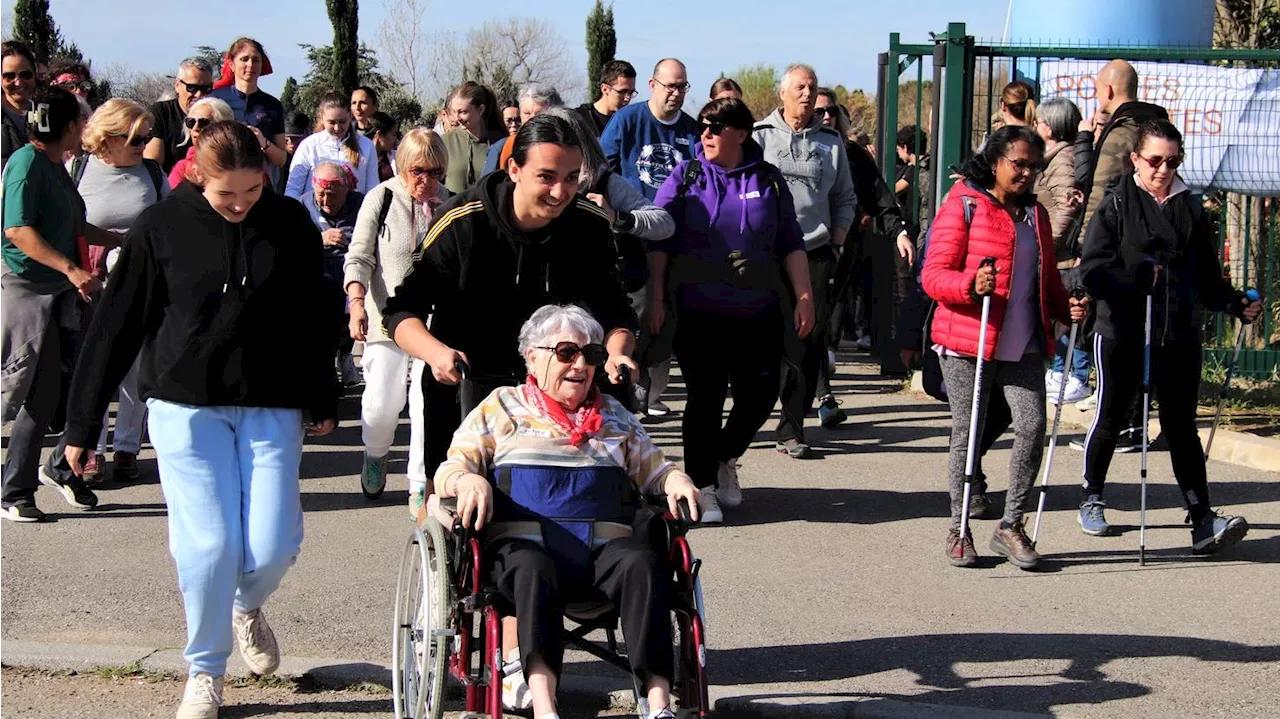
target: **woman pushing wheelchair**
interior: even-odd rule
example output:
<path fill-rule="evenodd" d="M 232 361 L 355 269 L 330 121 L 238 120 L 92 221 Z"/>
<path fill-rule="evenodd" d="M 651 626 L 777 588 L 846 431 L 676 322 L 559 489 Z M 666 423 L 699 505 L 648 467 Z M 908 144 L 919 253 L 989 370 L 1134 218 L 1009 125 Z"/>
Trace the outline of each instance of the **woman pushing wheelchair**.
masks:
<path fill-rule="evenodd" d="M 665 494 L 673 515 L 682 499 L 696 521 L 698 491 L 687 475 L 668 462 L 634 417 L 617 401 L 602 395 L 594 383 L 596 370 L 606 360 L 602 326 L 584 310 L 572 305 L 547 305 L 534 312 L 519 332 L 519 350 L 529 371 L 524 385 L 496 389 L 466 416 L 435 475 L 435 488 L 442 497 L 457 497 L 456 508 L 464 527 L 485 529 L 486 569 L 501 596 L 516 610 L 519 651 L 536 719 L 557 718 L 555 694 L 563 656 L 563 614 L 567 602 L 601 596 L 616 606 L 627 645 L 631 669 L 645 690 L 652 717 L 671 717 L 670 686 L 673 670 L 670 612 L 667 602 L 669 572 L 663 569 L 664 558 L 631 529 L 643 494 Z"/>

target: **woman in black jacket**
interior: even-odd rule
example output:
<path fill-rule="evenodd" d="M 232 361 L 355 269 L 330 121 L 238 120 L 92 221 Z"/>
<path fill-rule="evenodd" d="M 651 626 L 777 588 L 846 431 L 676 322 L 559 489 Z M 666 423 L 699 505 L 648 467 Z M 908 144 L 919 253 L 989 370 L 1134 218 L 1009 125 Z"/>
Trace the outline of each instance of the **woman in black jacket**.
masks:
<path fill-rule="evenodd" d="M 186 613 L 190 672 L 179 717 L 216 717 L 233 634 L 248 668 L 260 675 L 273 673 L 280 663 L 278 645 L 260 609 L 296 558 L 303 537 L 299 477 L 304 432 L 321 437 L 335 427 L 338 389 L 332 366 L 337 318 L 325 302 L 321 237 L 301 204 L 263 189 L 264 154 L 251 128 L 236 122 L 218 122 L 205 128 L 196 156 L 196 184 L 184 181 L 164 200 L 144 210 L 132 226 L 89 329 L 72 381 L 65 437 L 65 462 L 78 474 L 112 394 L 141 352 L 139 391 L 149 410 L 149 429 L 169 513 L 170 550 L 176 564 Z"/>
<path fill-rule="evenodd" d="M 1147 291 L 1154 295 L 1150 378 L 1159 396 L 1161 431 L 1167 437 L 1174 472 L 1190 515 L 1193 553 L 1208 554 L 1240 540 L 1248 529 L 1244 518 L 1217 514 L 1210 507 L 1203 450 L 1195 424 L 1203 345 L 1199 330 L 1202 305 L 1213 311 L 1226 311 L 1247 323 L 1259 316 L 1260 302 L 1249 302 L 1224 279 L 1208 221 L 1201 204 L 1175 172 L 1183 158 L 1182 136 L 1168 120 L 1155 120 L 1142 125 L 1130 158 L 1136 171 L 1109 188 L 1087 230 L 1080 269 L 1083 285 L 1096 301 L 1094 353 L 1098 377 L 1099 406 L 1086 439 L 1086 459 L 1079 521 L 1085 534 L 1098 536 L 1111 533 L 1104 516 L 1103 488 L 1119 430 L 1124 428 L 1128 408 L 1142 381 Z"/>

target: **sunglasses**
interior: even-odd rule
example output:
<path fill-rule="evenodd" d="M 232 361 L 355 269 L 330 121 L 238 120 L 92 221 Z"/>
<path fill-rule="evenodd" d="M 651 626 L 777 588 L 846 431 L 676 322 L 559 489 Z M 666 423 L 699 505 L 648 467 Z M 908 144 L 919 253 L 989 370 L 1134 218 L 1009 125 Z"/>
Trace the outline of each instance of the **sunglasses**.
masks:
<path fill-rule="evenodd" d="M 430 168 L 414 167 L 409 169 L 409 174 L 415 178 L 419 178 L 426 176 L 439 181 L 444 177 L 446 171 L 442 168 Z"/>
<path fill-rule="evenodd" d="M 814 110 L 815 114 L 821 116 L 825 115 L 836 116 L 838 115 L 838 110 L 836 106 L 826 106 L 828 107 L 817 108 Z"/>
<path fill-rule="evenodd" d="M 201 117 L 186 117 L 183 121 L 184 126 L 189 130 L 196 129 L 201 131 L 209 125 L 212 124 L 212 119 Z"/>
<path fill-rule="evenodd" d="M 78 90 L 87 93 L 93 90 L 93 83 L 88 80 L 81 80 L 79 81 L 69 81 L 56 84 L 56 86 L 70 91 L 74 91 Z"/>
<path fill-rule="evenodd" d="M 704 131 L 708 132 L 713 136 L 719 136 L 724 130 L 728 128 L 727 124 L 723 122 L 709 121 L 704 120 L 701 126 Z"/>
<path fill-rule="evenodd" d="M 144 147 L 150 139 L 147 135 L 136 135 L 130 139 L 127 144 L 131 147 Z M 128 136 L 125 135 L 117 135 L 116 137 L 124 138 Z"/>
<path fill-rule="evenodd" d="M 0 75 L 6 81 L 12 82 L 16 79 L 21 79 L 27 81 L 33 80 L 35 76 L 34 72 L 30 70 L 23 70 L 25 71 L 11 72 L 5 72 Z"/>
<path fill-rule="evenodd" d="M 1174 170 L 1180 166 L 1184 160 L 1182 156 L 1162 157 L 1147 157 L 1139 155 L 1139 157 L 1153 169 L 1157 169 L 1166 164 L 1170 170 Z"/>
<path fill-rule="evenodd" d="M 545 346 L 540 346 L 536 348 L 554 352 L 557 359 L 561 362 L 567 364 L 572 364 L 581 353 L 588 365 L 598 366 L 604 363 L 607 358 L 607 351 L 602 344 L 591 344 L 581 347 L 573 342 L 566 341 L 558 343 L 555 347 Z"/>
<path fill-rule="evenodd" d="M 521 121 L 519 117 L 515 117 L 513 118 L 508 118 L 504 120 L 504 124 L 508 126 L 517 127 L 521 127 Z"/>
<path fill-rule="evenodd" d="M 189 94 L 194 94 L 199 93 L 204 94 L 208 94 L 212 92 L 213 88 L 212 84 L 208 84 L 188 83 L 184 81 L 179 81 L 185 88 Z"/>

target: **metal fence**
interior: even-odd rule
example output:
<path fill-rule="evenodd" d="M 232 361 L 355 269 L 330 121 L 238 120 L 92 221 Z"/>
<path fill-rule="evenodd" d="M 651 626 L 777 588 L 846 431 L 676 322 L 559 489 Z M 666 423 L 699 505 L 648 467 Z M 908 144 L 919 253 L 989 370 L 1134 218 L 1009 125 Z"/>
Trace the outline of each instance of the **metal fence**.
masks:
<path fill-rule="evenodd" d="M 1139 99 L 1164 106 L 1184 134 L 1187 159 L 1179 173 L 1196 190 L 1203 193 L 1216 230 L 1225 273 L 1237 287 L 1258 286 L 1268 306 L 1261 321 L 1247 333 L 1246 348 L 1237 371 L 1247 377 L 1280 379 L 1280 170 L 1280 136 L 1272 130 L 1280 125 L 1280 71 L 1263 69 L 1280 66 L 1280 51 L 1189 48 L 1032 46 L 982 43 L 965 33 L 964 23 L 954 23 L 926 44 L 906 44 L 891 33 L 888 52 L 880 56 L 877 137 L 882 173 L 891 187 L 900 175 L 911 179 L 911 197 L 903 202 L 905 211 L 927 220 L 953 183 L 949 169 L 960 164 L 984 140 L 998 120 L 1001 89 L 1013 78 L 1030 82 L 1038 100 L 1067 96 L 1089 117 L 1097 103 L 1092 80 L 1103 63 L 1119 57 L 1131 61 L 1140 74 Z M 913 154 L 930 156 L 926 167 L 902 167 L 894 161 L 895 135 L 906 124 L 928 125 L 928 145 Z M 1232 348 L 1237 326 L 1233 319 L 1214 314 L 1205 324 L 1206 363 L 1221 363 Z M 933 193 L 919 193 L 921 179 L 932 184 Z M 931 82 L 925 82 L 925 63 L 931 64 Z M 899 108 L 894 119 L 889 108 Z"/>

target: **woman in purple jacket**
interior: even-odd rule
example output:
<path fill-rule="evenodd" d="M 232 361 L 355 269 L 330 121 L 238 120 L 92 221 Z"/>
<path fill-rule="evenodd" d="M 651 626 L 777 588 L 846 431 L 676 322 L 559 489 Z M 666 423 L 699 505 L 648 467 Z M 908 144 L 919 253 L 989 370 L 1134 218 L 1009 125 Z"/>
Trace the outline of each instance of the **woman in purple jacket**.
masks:
<path fill-rule="evenodd" d="M 698 115 L 702 130 L 695 160 L 678 163 L 659 191 L 654 203 L 670 212 L 678 227 L 671 239 L 650 245 L 650 328 L 655 336 L 660 332 L 666 309 L 679 318 L 673 346 L 689 393 L 682 428 L 686 470 L 702 491 L 702 523 L 723 522 L 721 506 L 736 507 L 743 501 L 737 475 L 737 462 L 769 415 L 778 397 L 785 340 L 809 335 L 815 320 L 807 259 L 790 192 L 777 169 L 763 160 L 762 148 L 750 137 L 754 118 L 742 100 L 728 98 L 710 101 Z M 726 422 L 721 423 L 728 384 L 732 384 L 734 404 Z"/>

